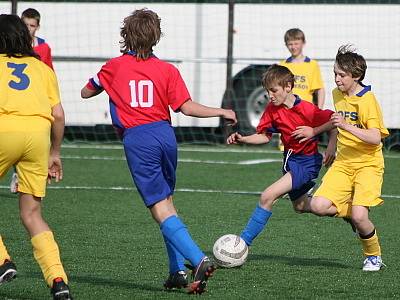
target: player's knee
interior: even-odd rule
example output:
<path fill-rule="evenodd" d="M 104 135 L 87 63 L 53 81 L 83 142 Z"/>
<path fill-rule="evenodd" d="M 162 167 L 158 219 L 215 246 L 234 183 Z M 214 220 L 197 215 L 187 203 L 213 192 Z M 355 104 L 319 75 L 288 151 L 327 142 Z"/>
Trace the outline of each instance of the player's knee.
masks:
<path fill-rule="evenodd" d="M 306 211 L 304 205 L 304 203 L 294 203 L 293 206 L 295 212 L 299 214 L 305 213 Z"/>
<path fill-rule="evenodd" d="M 24 209 L 20 211 L 20 218 L 22 222 L 25 226 L 29 226 L 31 224 L 35 223 L 37 220 L 42 218 L 41 215 L 40 210 L 38 209 Z"/>
<path fill-rule="evenodd" d="M 313 214 L 320 216 L 325 216 L 327 212 L 326 213 L 326 209 L 325 205 L 324 205 L 318 201 L 314 199 L 313 198 L 310 204 L 310 209 Z"/>
<path fill-rule="evenodd" d="M 273 205 L 274 201 L 276 198 L 271 192 L 265 191 L 261 194 L 260 201 L 260 205 L 264 207 L 271 207 Z"/>
<path fill-rule="evenodd" d="M 365 214 L 361 214 L 356 212 L 353 212 L 351 217 L 353 224 L 357 227 L 362 224 L 368 220 L 368 218 Z"/>

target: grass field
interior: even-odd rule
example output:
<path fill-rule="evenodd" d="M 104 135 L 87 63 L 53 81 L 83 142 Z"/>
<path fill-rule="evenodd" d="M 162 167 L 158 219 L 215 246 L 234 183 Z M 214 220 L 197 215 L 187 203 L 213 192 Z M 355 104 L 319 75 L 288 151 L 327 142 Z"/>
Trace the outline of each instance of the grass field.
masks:
<path fill-rule="evenodd" d="M 161 286 L 168 272 L 164 248 L 159 230 L 133 187 L 121 148 L 68 147 L 63 149 L 65 177 L 62 183 L 50 186 L 43 206 L 44 216 L 54 231 L 60 247 L 64 264 L 70 278 L 70 285 L 75 299 L 184 299 L 189 297 L 184 291 L 165 292 Z M 215 299 L 379 299 L 400 298 L 400 266 L 398 254 L 399 244 L 400 187 L 399 183 L 400 153 L 390 152 L 385 154 L 386 167 L 383 191 L 385 204 L 371 211 L 371 217 L 379 231 L 386 269 L 380 272 L 366 273 L 361 271 L 362 257 L 361 246 L 349 226 L 341 220 L 294 214 L 288 199 L 281 199 L 274 208 L 273 215 L 266 229 L 253 244 L 246 264 L 238 269 L 219 269 L 209 283 L 208 291 L 201 297 Z M 181 216 L 188 226 L 195 240 L 210 256 L 214 241 L 224 233 L 240 233 L 258 200 L 258 193 L 280 176 L 281 154 L 274 151 L 265 151 L 260 148 L 189 147 L 181 146 L 175 203 Z M 18 268 L 18 279 L 0 287 L 0 299 L 50 299 L 50 294 L 42 279 L 40 270 L 33 258 L 30 242 L 19 220 L 17 196 L 8 193 L 8 175 L 0 184 L 0 231 Z"/>

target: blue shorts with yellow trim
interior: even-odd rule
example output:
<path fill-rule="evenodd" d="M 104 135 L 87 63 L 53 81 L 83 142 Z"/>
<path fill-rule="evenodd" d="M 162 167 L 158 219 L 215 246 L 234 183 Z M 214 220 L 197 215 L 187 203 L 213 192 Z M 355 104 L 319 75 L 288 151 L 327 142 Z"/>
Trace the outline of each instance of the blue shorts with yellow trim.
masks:
<path fill-rule="evenodd" d="M 171 196 L 174 192 L 176 180 L 177 154 L 177 144 L 175 134 L 173 129 L 169 123 L 165 121 L 161 121 L 142 125 L 124 130 L 123 142 L 126 158 L 133 180 L 146 206 L 149 207 Z"/>
<path fill-rule="evenodd" d="M 283 174 L 290 172 L 292 176 L 292 190 L 288 193 L 291 201 L 295 201 L 300 197 L 308 192 L 315 184 L 314 180 L 318 177 L 322 164 L 323 156 L 319 153 L 310 155 L 298 154 L 292 154 L 288 156 L 287 151 L 284 154 L 283 168 L 282 169 Z"/>

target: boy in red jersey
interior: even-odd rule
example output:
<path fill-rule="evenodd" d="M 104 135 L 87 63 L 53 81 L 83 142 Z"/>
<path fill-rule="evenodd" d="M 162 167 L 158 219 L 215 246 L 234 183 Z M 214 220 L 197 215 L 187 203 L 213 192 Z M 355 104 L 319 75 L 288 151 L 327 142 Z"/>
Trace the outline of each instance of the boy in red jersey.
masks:
<path fill-rule="evenodd" d="M 266 225 L 272 213 L 273 204 L 281 196 L 288 193 L 295 211 L 299 213 L 310 212 L 310 200 L 307 192 L 315 185 L 314 180 L 318 175 L 323 162 L 328 167 L 333 161 L 335 156 L 336 140 L 336 131 L 329 120 L 334 111 L 320 109 L 312 103 L 302 100 L 291 92 L 294 85 L 294 76 L 287 67 L 277 65 L 272 65 L 263 76 L 263 85 L 272 101 L 267 105 L 257 128 L 257 133 L 247 136 L 243 136 L 237 132 L 232 134 L 227 140 L 228 144 L 244 143 L 249 144 L 264 144 L 269 142 L 273 133 L 280 132 L 282 141 L 285 148 L 283 164 L 283 176 L 263 191 L 258 205 L 254 211 L 241 235 L 241 236 L 249 247 Z M 329 138 L 328 147 L 324 158 L 318 151 L 318 143 L 316 139 L 309 140 L 305 142 L 298 138 L 298 134 L 303 134 L 305 126 L 316 127 L 321 132 L 329 130 Z"/>
<path fill-rule="evenodd" d="M 32 45 L 34 50 L 39 56 L 41 60 L 51 68 L 53 69 L 51 50 L 50 46 L 45 42 L 45 40 L 35 35 L 40 26 L 40 22 L 41 18 L 40 14 L 37 10 L 32 8 L 29 8 L 22 12 L 21 18 L 28 28 L 30 34 L 32 38 Z"/>
<path fill-rule="evenodd" d="M 164 285 L 166 289 L 179 288 L 188 286 L 184 263 L 185 259 L 189 261 L 193 268 L 193 280 L 188 289 L 189 293 L 204 293 L 208 279 L 215 269 L 213 264 L 192 239 L 185 225 L 178 216 L 172 201 L 176 179 L 177 155 L 177 144 L 171 121 L 169 109 L 191 116 L 200 117 L 222 117 L 236 123 L 235 113 L 231 110 L 207 107 L 192 101 L 183 79 L 176 67 L 157 58 L 153 53 L 152 49 L 158 42 L 161 36 L 160 19 L 155 12 L 145 9 L 135 11 L 125 19 L 121 31 L 122 43 L 121 56 L 109 60 L 81 91 L 81 97 L 86 98 L 94 96 L 105 90 L 110 98 L 110 109 L 113 125 L 122 131 L 124 149 L 128 165 L 135 184 L 145 204 L 149 209 L 155 221 L 159 224 L 165 243 L 169 259 L 169 276 Z"/>
<path fill-rule="evenodd" d="M 28 8 L 22 13 L 21 18 L 28 28 L 32 41 L 33 50 L 38 54 L 41 61 L 42 61 L 52 69 L 53 69 L 52 61 L 51 50 L 49 46 L 44 39 L 35 36 L 36 33 L 40 26 L 40 13 L 36 10 L 32 8 Z M 10 190 L 13 194 L 18 192 L 18 176 L 16 171 L 14 167 L 14 172 L 12 175 L 10 185 Z"/>

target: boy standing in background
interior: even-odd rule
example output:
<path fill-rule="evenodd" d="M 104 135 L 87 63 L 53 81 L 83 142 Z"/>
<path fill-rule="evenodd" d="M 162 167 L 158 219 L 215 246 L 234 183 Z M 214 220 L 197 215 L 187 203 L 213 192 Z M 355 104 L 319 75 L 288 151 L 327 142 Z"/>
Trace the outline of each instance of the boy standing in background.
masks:
<path fill-rule="evenodd" d="M 291 55 L 289 58 L 280 62 L 280 64 L 287 67 L 295 76 L 295 84 L 293 89 L 293 93 L 299 96 L 303 100 L 313 103 L 313 97 L 315 93 L 317 101 L 316 105 L 321 109 L 323 109 L 325 98 L 325 91 L 319 66 L 317 61 L 311 59 L 303 54 L 303 49 L 306 42 L 304 32 L 297 28 L 294 28 L 287 31 L 284 36 L 285 44 Z"/>

